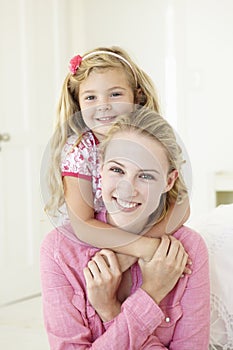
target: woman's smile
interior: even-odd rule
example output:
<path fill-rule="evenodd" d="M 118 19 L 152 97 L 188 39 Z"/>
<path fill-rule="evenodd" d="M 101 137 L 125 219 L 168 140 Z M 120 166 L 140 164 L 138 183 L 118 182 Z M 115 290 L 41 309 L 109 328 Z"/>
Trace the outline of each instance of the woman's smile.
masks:
<path fill-rule="evenodd" d="M 121 210 L 125 212 L 131 212 L 136 210 L 141 204 L 142 203 L 140 203 L 129 201 L 124 200 L 116 197 L 112 197 L 116 204 L 120 209 Z"/>
<path fill-rule="evenodd" d="M 146 225 L 151 214 L 155 212 L 159 205 L 161 196 L 166 191 L 168 167 L 168 163 L 165 152 L 158 142 L 145 135 L 126 132 L 119 132 L 109 142 L 102 168 L 102 194 L 105 205 L 108 212 L 108 219 L 111 224 L 117 226 L 134 233 L 140 233 Z"/>

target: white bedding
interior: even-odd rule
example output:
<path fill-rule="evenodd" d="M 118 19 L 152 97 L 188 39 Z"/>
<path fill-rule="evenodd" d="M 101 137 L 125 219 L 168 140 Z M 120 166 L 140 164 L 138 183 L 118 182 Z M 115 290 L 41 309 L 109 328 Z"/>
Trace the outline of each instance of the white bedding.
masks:
<path fill-rule="evenodd" d="M 206 242 L 209 252 L 211 286 L 211 342 L 210 340 L 211 349 L 219 349 L 228 350 L 233 349 L 233 204 L 223 205 L 216 208 L 198 222 L 189 225 L 202 235 Z"/>

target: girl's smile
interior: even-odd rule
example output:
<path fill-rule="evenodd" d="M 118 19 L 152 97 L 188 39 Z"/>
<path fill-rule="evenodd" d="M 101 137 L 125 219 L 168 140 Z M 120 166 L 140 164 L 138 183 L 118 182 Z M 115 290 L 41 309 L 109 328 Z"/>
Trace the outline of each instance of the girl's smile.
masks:
<path fill-rule="evenodd" d="M 134 101 L 134 94 L 132 89 L 130 86 L 125 73 L 122 69 L 117 68 L 115 69 L 92 71 L 86 79 L 80 84 L 79 97 L 79 101 L 82 114 L 85 123 L 96 135 L 100 140 L 107 132 L 111 124 L 115 122 L 117 116 L 121 114 L 133 111 Z"/>

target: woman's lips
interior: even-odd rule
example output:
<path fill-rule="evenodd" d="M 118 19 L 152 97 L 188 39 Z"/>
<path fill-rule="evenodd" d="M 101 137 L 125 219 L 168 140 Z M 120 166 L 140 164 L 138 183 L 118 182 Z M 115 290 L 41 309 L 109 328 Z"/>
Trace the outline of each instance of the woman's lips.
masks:
<path fill-rule="evenodd" d="M 116 202 L 118 206 L 122 211 L 131 212 L 137 209 L 141 204 L 141 203 L 134 202 L 130 201 L 123 200 L 119 198 L 115 197 L 113 197 L 114 201 Z"/>

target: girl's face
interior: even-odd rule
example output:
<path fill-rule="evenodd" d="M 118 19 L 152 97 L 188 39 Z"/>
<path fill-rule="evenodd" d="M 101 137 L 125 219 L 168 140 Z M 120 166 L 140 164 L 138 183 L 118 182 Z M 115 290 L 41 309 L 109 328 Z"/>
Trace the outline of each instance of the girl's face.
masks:
<path fill-rule="evenodd" d="M 107 146 L 104 160 L 102 166 L 102 195 L 108 214 L 109 223 L 134 233 L 140 233 L 147 224 L 149 216 L 157 209 L 160 202 L 161 195 L 171 189 L 177 176 L 177 171 L 168 174 L 169 166 L 165 151 L 158 141 L 147 136 L 140 134 L 135 131 L 124 131 L 115 134 Z"/>
<path fill-rule="evenodd" d="M 134 105 L 134 94 L 130 86 L 125 73 L 122 69 L 114 69 L 100 70 L 91 72 L 85 81 L 80 84 L 79 95 L 79 102 L 85 124 L 96 134 L 97 138 L 101 140 L 107 133 L 111 125 L 120 114 L 127 113 L 133 111 Z"/>

